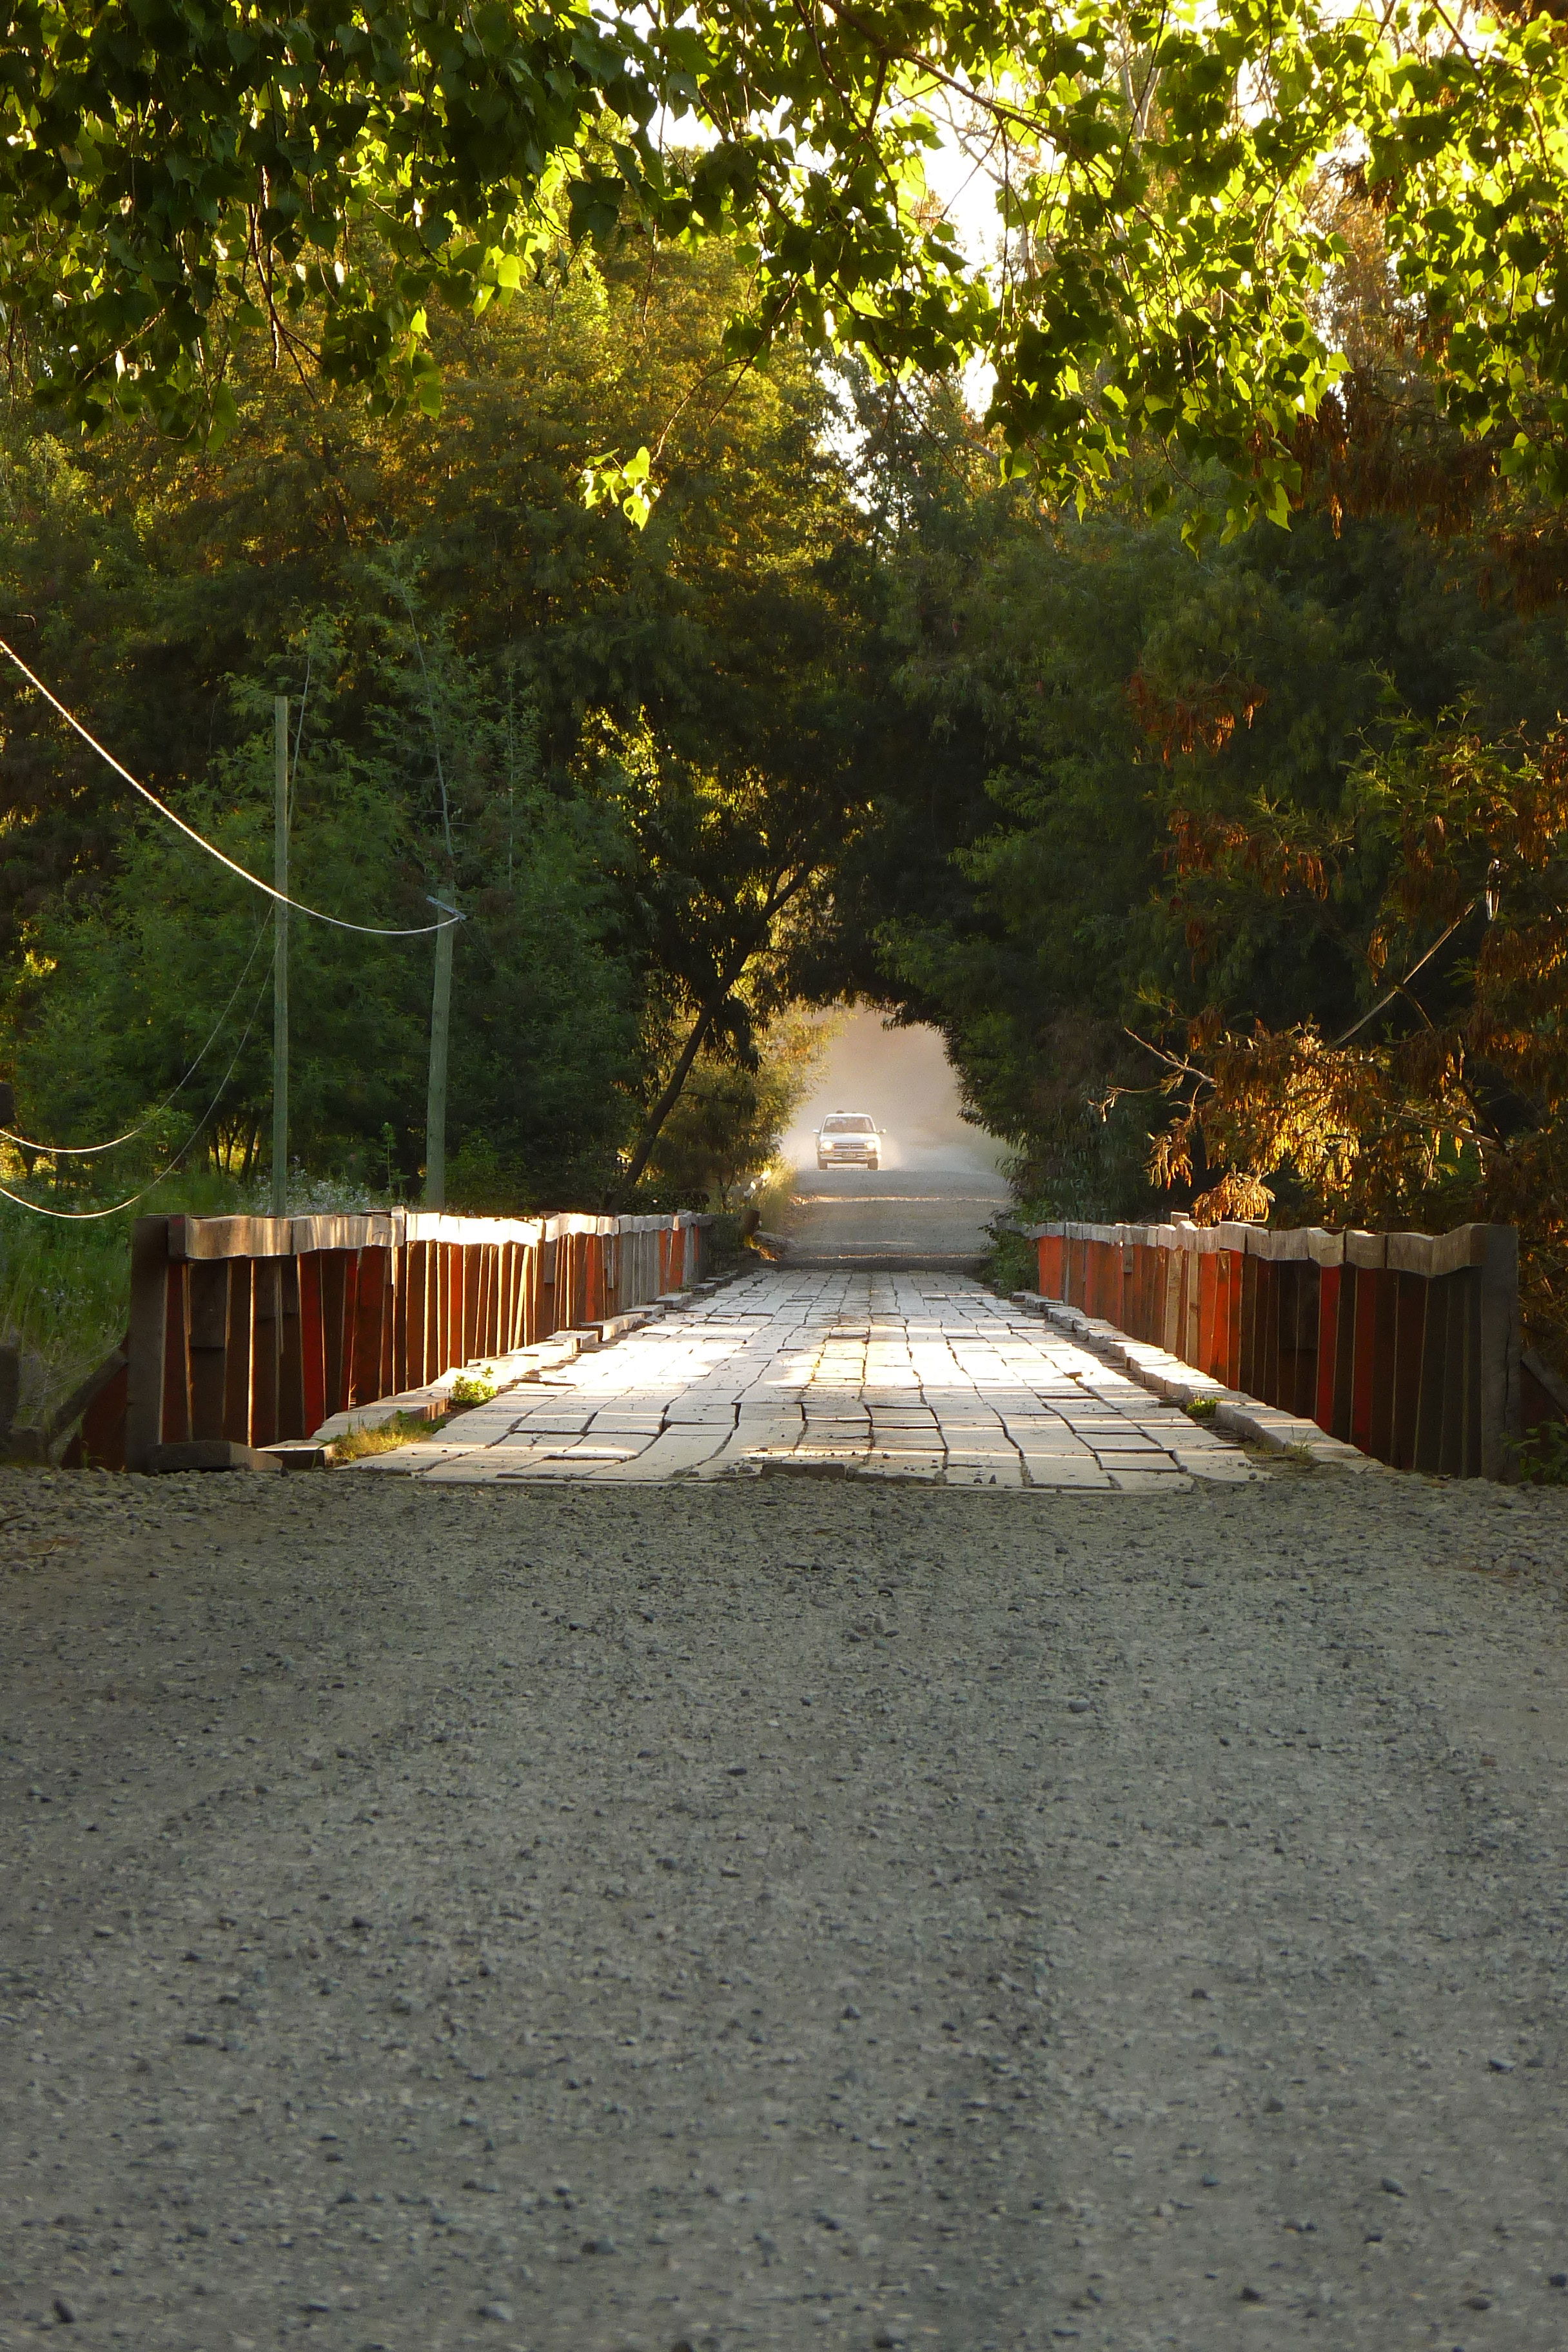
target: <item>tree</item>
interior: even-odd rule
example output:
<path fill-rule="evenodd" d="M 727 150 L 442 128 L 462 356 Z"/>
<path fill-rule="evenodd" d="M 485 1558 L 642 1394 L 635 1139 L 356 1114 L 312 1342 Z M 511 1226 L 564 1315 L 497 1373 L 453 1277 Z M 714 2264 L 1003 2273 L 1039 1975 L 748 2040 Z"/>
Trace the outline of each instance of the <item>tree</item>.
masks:
<path fill-rule="evenodd" d="M 759 1066 L 758 1034 L 783 1013 L 794 995 L 792 960 L 827 922 L 831 876 L 862 818 L 852 762 L 817 730 L 800 743 L 789 771 L 701 773 L 662 761 L 647 740 L 626 745 L 617 800 L 637 861 L 633 877 L 646 962 L 670 1015 L 670 1048 L 626 1151 L 615 1190 L 617 1201 L 633 1192 L 655 1155 L 662 1131 L 702 1056 L 755 1074 Z"/>
<path fill-rule="evenodd" d="M 679 1206 L 712 1201 L 721 1211 L 731 1209 L 742 1188 L 775 1170 L 784 1134 L 810 1085 L 813 1072 L 832 1033 L 832 1027 L 796 1012 L 773 1022 L 757 1035 L 752 1064 L 700 1056 L 681 1097 L 664 1123 L 653 1150 L 651 1165 L 662 1200 Z"/>
<path fill-rule="evenodd" d="M 1258 856 L 1262 827 L 1202 820 L 1180 827 L 1176 872 L 1186 889 L 1227 888 L 1238 901 L 1338 913 L 1338 929 L 1374 993 L 1344 1029 L 1328 1035 L 1310 1013 L 1284 1027 L 1232 1024 L 1215 1004 L 1161 1047 L 1174 1110 L 1155 1145 L 1154 1172 L 1165 1181 L 1192 1182 L 1199 1141 L 1214 1182 L 1194 1205 L 1200 1221 L 1268 1213 L 1279 1186 L 1297 1215 L 1371 1226 L 1489 1217 L 1521 1225 L 1521 1285 L 1526 1319 L 1537 1340 L 1568 1352 L 1568 1034 L 1565 1029 L 1563 898 L 1568 894 L 1568 731 L 1553 724 L 1536 740 L 1489 738 L 1459 711 L 1426 725 L 1406 720 L 1353 765 L 1339 806 L 1300 824 L 1275 857 Z"/>
<path fill-rule="evenodd" d="M 1433 888 L 1394 933 L 1386 910 L 1400 871 L 1402 814 L 1432 809 L 1466 875 L 1516 855 L 1485 796 L 1435 785 L 1458 756 L 1413 753 L 1463 703 L 1468 765 L 1514 777 L 1532 760 L 1555 773 L 1563 608 L 1521 597 L 1500 546 L 1528 520 L 1516 492 L 1471 490 L 1440 539 L 1426 507 L 1449 435 L 1428 404 L 1384 437 L 1380 467 L 1358 486 L 1346 468 L 1289 536 L 1262 530 L 1192 560 L 1172 522 L 1152 525 L 1126 509 L 1081 523 L 1047 522 L 1014 488 L 919 518 L 891 552 L 890 683 L 928 733 L 922 760 L 891 793 L 860 860 L 859 925 L 882 945 L 882 982 L 908 1010 L 941 1024 L 972 1104 L 1019 1151 L 1024 1196 L 1057 1214 L 1129 1216 L 1213 1192 L 1225 1177 L 1266 1171 L 1286 1218 L 1328 1214 L 1333 1203 L 1318 1177 L 1263 1140 L 1284 1138 L 1307 1099 L 1289 1041 L 1341 1037 L 1436 941 L 1480 882 L 1445 913 Z M 1468 1002 L 1420 992 L 1479 948 L 1479 931 L 1461 934 L 1417 990 L 1436 1031 L 1465 1030 L 1462 1075 L 1487 1124 L 1495 1182 L 1451 1184 L 1432 1155 L 1434 1095 L 1414 1035 L 1387 1062 L 1378 1112 L 1332 1213 L 1453 1220 L 1509 1189 L 1526 1232 L 1549 1232 L 1551 1185 L 1526 1213 L 1523 1137 L 1552 1128 L 1552 1082 L 1479 1076 L 1510 1060 L 1477 1040 L 1502 1025 L 1495 990 Z M 1245 1095 L 1251 1142 L 1221 1118 L 1222 1094 L 1199 1088 L 1203 1112 L 1150 1181 L 1149 1145 L 1168 1118 L 1163 1065 L 1133 1034 Z M 1383 1126 L 1406 1137 L 1397 1183 L 1374 1183 Z M 1384 1021 L 1347 1044 L 1347 1062 L 1375 1064 L 1393 1040 Z M 1520 1029 L 1519 1052 L 1551 1055 L 1545 1003 Z M 1391 512 L 1402 479 L 1418 516 Z M 1372 760 L 1386 763 L 1375 803 L 1366 779 Z"/>
<path fill-rule="evenodd" d="M 236 433 L 223 446 L 172 451 L 142 419 L 74 450 L 24 409 L 7 418 L 0 455 L 0 583 L 28 656 L 124 760 L 171 800 L 256 852 L 270 772 L 251 739 L 278 689 L 291 693 L 301 729 L 300 874 L 331 908 L 340 855 L 367 921 L 425 920 L 424 893 L 455 873 L 467 919 L 458 943 L 450 1104 L 449 1194 L 475 1208 L 593 1200 L 606 1192 L 711 991 L 710 949 L 745 946 L 697 1042 L 743 1061 L 834 852 L 859 822 L 859 519 L 825 436 L 828 397 L 798 352 L 784 345 L 735 385 L 721 415 L 690 399 L 666 440 L 664 498 L 643 533 L 582 502 L 579 478 L 616 418 L 644 431 L 711 373 L 745 261 L 718 239 L 696 252 L 633 247 L 478 319 L 446 316 L 432 330 L 446 395 L 440 415 L 379 418 L 272 371 L 254 337 Z M 247 894 L 216 869 L 203 890 L 130 824 L 124 787 L 43 706 L 8 695 L 0 787 L 0 1066 L 16 1066 L 32 1134 L 95 1141 L 171 1085 L 218 1010 L 230 936 L 249 935 Z M 310 1164 L 415 1183 L 422 1153 L 428 945 L 395 942 L 355 988 L 357 946 L 331 956 L 297 923 L 296 1134 Z M 262 1051 L 240 1059 L 226 1108 L 237 1138 L 265 1118 L 268 1065 Z M 625 746 L 647 754 L 632 789 Z"/>
<path fill-rule="evenodd" d="M 11 978 L 4 1028 L 26 1132 L 50 1142 L 89 1145 L 131 1129 L 135 1140 L 109 1158 L 55 1162 L 56 1183 L 122 1194 L 179 1156 L 185 1169 L 210 1163 L 244 1181 L 257 1174 L 270 1114 L 270 920 L 262 903 L 152 817 L 121 844 L 116 872 L 89 891 L 48 899 L 27 929 L 27 954 Z M 615 950 L 594 810 L 561 802 L 526 782 L 510 806 L 514 867 L 475 856 L 459 812 L 466 877 L 481 871 L 486 886 L 470 890 L 458 961 L 452 1083 L 454 1200 L 490 1209 L 589 1196 L 609 1179 L 639 1067 L 640 977 Z M 431 958 L 428 940 L 365 939 L 298 920 L 291 927 L 292 1148 L 306 1170 L 376 1184 L 416 1181 L 421 1160 Z M 333 679 L 318 675 L 293 784 L 292 881 L 301 895 L 359 921 L 417 923 L 424 913 L 419 830 L 400 761 L 353 752 L 333 728 Z M 263 865 L 271 824 L 271 743 L 261 731 L 216 762 L 204 793 L 184 802 L 193 821 L 244 863 Z"/>
<path fill-rule="evenodd" d="M 108 1 L 87 16 L 33 0 L 0 9 L 0 286 L 14 362 L 79 425 L 144 406 L 178 435 L 222 432 L 233 423 L 236 341 L 257 331 L 300 377 L 362 386 L 379 408 L 437 402 L 430 306 L 502 301 L 586 238 L 609 246 L 634 221 L 664 241 L 743 231 L 757 258 L 729 341 L 744 359 L 790 328 L 820 351 L 861 353 L 892 379 L 987 357 L 996 372 L 989 420 L 1006 447 L 1037 466 L 1053 497 L 1100 495 L 1140 444 L 1164 451 L 1175 471 L 1150 490 L 1188 500 L 1184 478 L 1208 462 L 1227 472 L 1229 525 L 1286 513 L 1300 478 L 1291 440 L 1342 371 L 1322 301 L 1346 255 L 1317 201 L 1325 170 L 1354 170 L 1383 208 L 1388 257 L 1450 415 L 1510 472 L 1567 491 L 1568 347 L 1555 295 L 1568 255 L 1561 156 L 1568 110 L 1568 56 L 1548 11 L 1455 20 L 1425 0 L 1347 10 L 1327 0 L 1227 0 L 1173 8 L 1149 1 L 811 0 L 788 10 L 708 0 L 677 12 L 419 0 Z M 967 257 L 923 172 L 947 117 L 994 158 L 1004 248 L 997 267 Z M 620 460 L 598 477 L 645 509 Z M 677 151 L 665 126 L 686 116 L 699 136 Z"/>

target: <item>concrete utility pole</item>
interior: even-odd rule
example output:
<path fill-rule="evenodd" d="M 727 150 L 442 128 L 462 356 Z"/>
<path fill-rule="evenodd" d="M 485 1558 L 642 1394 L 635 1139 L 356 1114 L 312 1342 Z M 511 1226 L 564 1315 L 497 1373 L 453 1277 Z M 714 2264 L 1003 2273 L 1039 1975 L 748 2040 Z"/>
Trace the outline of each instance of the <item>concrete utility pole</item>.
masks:
<path fill-rule="evenodd" d="M 430 1038 L 426 1124 L 426 1163 L 424 1198 L 426 1208 L 437 1211 L 445 1208 L 446 1192 L 445 1163 L 447 1067 L 454 941 L 458 923 L 449 920 L 436 933 L 435 967 Z M 457 907 L 432 897 L 426 901 L 445 917 L 457 916 Z"/>
<path fill-rule="evenodd" d="M 273 1056 L 274 1063 L 271 1204 L 273 1216 L 281 1217 L 288 1214 L 289 1138 L 289 908 L 275 901 L 274 1017 Z M 274 699 L 275 743 L 275 816 L 274 887 L 286 897 L 289 889 L 289 698 L 280 696 Z"/>

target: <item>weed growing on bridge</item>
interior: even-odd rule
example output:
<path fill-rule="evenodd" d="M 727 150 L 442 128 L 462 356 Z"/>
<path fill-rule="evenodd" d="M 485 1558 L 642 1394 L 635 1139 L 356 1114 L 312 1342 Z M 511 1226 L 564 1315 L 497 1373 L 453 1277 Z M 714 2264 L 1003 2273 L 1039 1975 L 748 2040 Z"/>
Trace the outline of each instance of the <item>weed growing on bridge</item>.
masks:
<path fill-rule="evenodd" d="M 333 1455 L 338 1464 L 351 1463 L 394 1451 L 405 1445 L 437 1435 L 446 1425 L 446 1418 L 427 1419 L 413 1413 L 400 1412 L 374 1426 L 355 1426 L 333 1441 Z"/>

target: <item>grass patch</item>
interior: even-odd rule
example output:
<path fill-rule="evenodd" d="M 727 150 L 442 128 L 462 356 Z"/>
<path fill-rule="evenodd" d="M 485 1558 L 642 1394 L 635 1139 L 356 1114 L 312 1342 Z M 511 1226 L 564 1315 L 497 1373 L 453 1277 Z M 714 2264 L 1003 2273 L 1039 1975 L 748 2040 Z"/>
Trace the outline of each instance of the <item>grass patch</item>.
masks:
<path fill-rule="evenodd" d="M 407 1412 L 400 1412 L 375 1425 L 355 1425 L 331 1442 L 336 1463 L 350 1463 L 390 1453 L 438 1433 L 446 1425 L 446 1418 L 429 1419 Z"/>
<path fill-rule="evenodd" d="M 1188 1417 L 1198 1423 L 1213 1423 L 1216 1415 L 1218 1401 L 1216 1397 L 1202 1397 L 1190 1400 L 1184 1408 Z"/>
<path fill-rule="evenodd" d="M 486 1375 L 472 1378 L 460 1374 L 448 1391 L 448 1406 L 451 1411 L 476 1407 L 491 1402 L 499 1392 L 496 1383 Z"/>
<path fill-rule="evenodd" d="M 129 1237 L 122 1220 L 85 1226 L 60 1225 L 0 1201 L 0 1340 L 20 1347 L 22 1384 L 17 1418 L 22 1424 L 36 1423 L 122 1339 L 129 1320 Z"/>
<path fill-rule="evenodd" d="M 1546 1422 L 1536 1424 L 1515 1450 L 1519 1476 L 1521 1483 L 1547 1486 L 1568 1486 L 1568 1423 Z"/>

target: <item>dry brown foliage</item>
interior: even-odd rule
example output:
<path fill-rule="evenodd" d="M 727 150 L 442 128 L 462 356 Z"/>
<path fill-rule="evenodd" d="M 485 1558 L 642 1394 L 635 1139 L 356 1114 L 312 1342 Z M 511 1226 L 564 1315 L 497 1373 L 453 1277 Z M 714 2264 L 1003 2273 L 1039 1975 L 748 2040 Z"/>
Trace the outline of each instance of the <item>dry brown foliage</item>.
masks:
<path fill-rule="evenodd" d="M 1166 765 L 1177 752 L 1191 754 L 1199 748 L 1215 753 L 1224 749 L 1240 725 L 1250 726 L 1268 698 L 1268 689 L 1256 683 L 1226 677 L 1198 688 L 1187 698 L 1164 693 L 1139 671 L 1129 681 L 1128 695 L 1142 732 L 1158 744 Z"/>
<path fill-rule="evenodd" d="M 1346 821 L 1323 825 L 1316 847 L 1304 829 L 1287 835 L 1274 811 L 1259 806 L 1252 822 L 1178 813 L 1172 822 L 1173 899 L 1204 873 L 1275 898 L 1333 894 L 1352 858 L 1381 865 L 1381 888 L 1360 943 L 1373 996 L 1366 1017 L 1339 1039 L 1325 1038 L 1311 1021 L 1280 1030 L 1237 1027 L 1209 1004 L 1164 1048 L 1173 1115 L 1154 1143 L 1150 1172 L 1161 1185 L 1191 1184 L 1204 1167 L 1218 1178 L 1193 1204 L 1199 1221 L 1264 1213 L 1281 1178 L 1303 1210 L 1331 1224 L 1443 1226 L 1474 1217 L 1521 1227 L 1526 1318 L 1534 1337 L 1562 1361 L 1568 1345 L 1568 727 L 1535 742 L 1489 743 L 1460 715 L 1432 730 L 1406 729 L 1390 751 L 1369 759 L 1352 782 Z"/>

